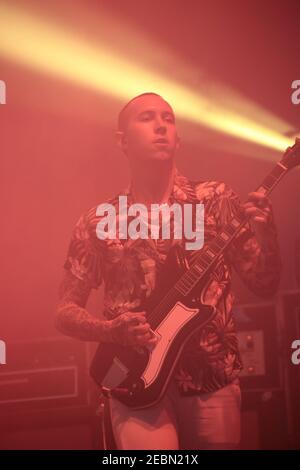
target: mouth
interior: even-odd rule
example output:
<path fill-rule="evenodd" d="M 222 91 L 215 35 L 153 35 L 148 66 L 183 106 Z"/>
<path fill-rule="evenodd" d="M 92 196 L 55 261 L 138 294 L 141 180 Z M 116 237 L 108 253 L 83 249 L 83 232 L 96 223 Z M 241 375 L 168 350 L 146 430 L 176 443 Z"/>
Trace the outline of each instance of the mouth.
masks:
<path fill-rule="evenodd" d="M 158 140 L 157 138 L 154 142 L 153 140 L 153 143 L 162 144 L 167 144 L 169 143 L 167 139 L 163 138 L 159 138 Z"/>

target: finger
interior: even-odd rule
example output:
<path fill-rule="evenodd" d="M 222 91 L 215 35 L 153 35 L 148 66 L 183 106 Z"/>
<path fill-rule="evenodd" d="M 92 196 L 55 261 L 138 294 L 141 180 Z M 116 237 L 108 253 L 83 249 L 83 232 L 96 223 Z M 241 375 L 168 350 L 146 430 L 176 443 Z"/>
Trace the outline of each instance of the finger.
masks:
<path fill-rule="evenodd" d="M 263 223 L 266 224 L 267 222 L 267 218 L 259 216 L 255 216 L 257 217 L 254 217 L 254 221 L 259 223 Z"/>
<path fill-rule="evenodd" d="M 156 344 L 158 342 L 158 338 L 155 336 L 151 338 L 148 340 L 149 345 L 150 344 Z"/>
<path fill-rule="evenodd" d="M 128 321 L 134 323 L 134 324 L 145 323 L 147 320 L 145 314 L 146 316 L 146 312 L 139 312 L 141 313 L 136 313 L 128 315 Z"/>
<path fill-rule="evenodd" d="M 257 201 L 256 203 L 252 202 L 248 202 L 243 205 L 242 208 L 245 210 L 253 207 L 261 210 L 266 211 L 269 213 L 271 212 L 271 210 L 269 206 L 263 206 Z"/>
<path fill-rule="evenodd" d="M 264 210 L 254 207 L 249 208 L 245 209 L 245 213 L 248 217 L 249 216 L 255 220 L 256 217 L 263 218 L 267 223 L 270 219 L 270 211 L 267 211 L 265 208 Z"/>
<path fill-rule="evenodd" d="M 249 201 L 253 201 L 258 207 L 266 207 L 271 206 L 271 203 L 269 199 L 265 195 L 255 192 L 251 193 L 249 193 L 248 198 Z"/>
<path fill-rule="evenodd" d="M 258 208 L 257 206 L 252 203 L 247 203 L 249 204 L 245 204 L 242 208 L 242 211 L 243 209 L 244 213 L 247 213 L 248 209 L 252 209 L 253 208 L 257 210 Z"/>
<path fill-rule="evenodd" d="M 130 326 L 127 331 L 128 331 L 128 334 L 133 335 L 145 334 L 145 333 L 149 332 L 150 328 L 150 325 L 146 324 L 141 324 L 141 323 L 138 325 Z"/>
<path fill-rule="evenodd" d="M 270 209 L 266 207 L 263 208 L 258 205 L 252 204 L 254 203 L 250 203 L 246 205 L 243 208 L 244 213 L 249 214 L 253 213 L 257 211 L 259 211 L 259 213 L 270 213 Z"/>
<path fill-rule="evenodd" d="M 150 330 L 145 336 L 149 337 L 148 338 L 148 342 L 157 342 L 158 338 L 157 337 L 152 329 L 150 329 Z"/>
<path fill-rule="evenodd" d="M 146 343 L 147 345 L 148 338 L 143 335 L 138 335 L 140 336 L 135 336 L 133 340 L 137 345 L 144 346 Z"/>
<path fill-rule="evenodd" d="M 245 203 L 242 205 L 242 209 L 243 208 L 253 207 L 254 205 L 254 203 L 253 202 L 249 202 L 249 201 Z"/>
<path fill-rule="evenodd" d="M 147 345 L 153 345 L 157 343 L 158 339 L 156 337 L 150 336 L 152 337 L 146 337 L 148 336 L 144 335 L 136 338 L 137 343 L 140 345 L 146 346 Z"/>
<path fill-rule="evenodd" d="M 136 312 L 131 314 L 132 316 L 133 317 L 139 319 L 145 319 L 146 317 L 146 312 L 144 311 L 142 312 Z"/>
<path fill-rule="evenodd" d="M 152 338 L 147 341 L 146 346 L 149 346 L 156 345 L 158 341 L 159 340 L 155 337 L 156 338 Z"/>
<path fill-rule="evenodd" d="M 148 343 L 153 344 L 157 343 L 158 339 L 158 338 L 152 331 L 152 335 L 151 333 L 150 336 L 148 340 Z"/>
<path fill-rule="evenodd" d="M 129 332 L 133 333 L 134 334 L 144 334 L 150 331 L 150 326 L 147 322 L 146 324 L 135 326 L 129 328 Z"/>
<path fill-rule="evenodd" d="M 263 194 L 259 192 L 250 192 L 248 195 L 248 199 L 253 200 L 257 200 L 266 201 L 268 200 L 266 195 Z"/>
<path fill-rule="evenodd" d="M 247 201 L 249 202 L 244 203 L 241 207 L 245 209 L 245 208 L 252 207 L 257 207 L 262 208 L 260 203 L 258 202 L 260 201 L 253 202 Z M 268 205 L 264 207 L 264 210 L 266 210 L 270 211 L 271 209 L 269 205 Z"/>
<path fill-rule="evenodd" d="M 245 213 L 248 215 L 254 216 L 255 214 L 260 215 L 262 214 L 262 211 L 256 207 L 254 206 L 252 207 L 250 207 L 245 209 Z"/>
<path fill-rule="evenodd" d="M 142 311 L 138 312 L 127 312 L 128 316 L 133 317 L 145 316 L 146 314 L 146 312 L 145 311 Z"/>

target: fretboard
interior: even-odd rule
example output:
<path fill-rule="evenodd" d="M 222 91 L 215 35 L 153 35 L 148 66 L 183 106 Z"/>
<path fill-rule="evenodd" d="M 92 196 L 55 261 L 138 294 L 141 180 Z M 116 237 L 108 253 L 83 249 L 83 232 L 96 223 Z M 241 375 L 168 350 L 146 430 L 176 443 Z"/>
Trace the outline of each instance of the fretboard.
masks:
<path fill-rule="evenodd" d="M 190 267 L 180 278 L 176 283 L 174 287 L 181 294 L 185 296 L 189 294 L 194 287 L 199 283 L 205 274 L 213 268 L 238 235 L 243 226 L 249 221 L 249 217 L 247 217 L 242 214 L 237 214 L 231 219 L 229 223 L 224 226 L 222 230 L 206 248 L 200 250 L 198 255 Z M 288 169 L 280 163 L 277 163 L 272 170 L 263 181 L 264 182 L 255 190 L 267 196 L 275 187 L 287 171 Z"/>

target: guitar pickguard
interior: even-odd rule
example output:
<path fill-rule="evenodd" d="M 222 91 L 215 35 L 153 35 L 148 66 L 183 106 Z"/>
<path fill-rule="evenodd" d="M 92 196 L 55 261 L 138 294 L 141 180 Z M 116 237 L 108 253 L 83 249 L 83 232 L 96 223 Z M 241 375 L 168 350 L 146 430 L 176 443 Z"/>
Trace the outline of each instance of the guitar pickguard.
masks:
<path fill-rule="evenodd" d="M 177 334 L 188 321 L 199 313 L 199 308 L 190 308 L 179 302 L 177 302 L 158 327 L 155 332 L 158 339 L 158 342 L 154 348 L 150 353 L 148 363 L 141 377 L 144 384 L 146 388 L 154 382 L 160 370 L 162 364 L 173 341 Z"/>

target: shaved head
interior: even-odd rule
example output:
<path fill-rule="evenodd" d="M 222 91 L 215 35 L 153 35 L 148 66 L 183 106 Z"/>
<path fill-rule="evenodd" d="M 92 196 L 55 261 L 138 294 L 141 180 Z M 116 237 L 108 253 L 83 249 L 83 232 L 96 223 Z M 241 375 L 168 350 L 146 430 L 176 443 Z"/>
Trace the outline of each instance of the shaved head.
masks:
<path fill-rule="evenodd" d="M 166 102 L 172 111 L 173 111 L 171 107 L 162 96 L 156 93 L 152 92 L 146 92 L 136 96 L 129 101 L 125 105 L 121 110 L 118 117 L 118 130 L 121 131 L 126 131 L 127 126 L 129 118 L 136 102 L 141 99 L 148 96 L 155 96 Z"/>
<path fill-rule="evenodd" d="M 179 144 L 175 122 L 175 117 L 172 107 L 159 94 L 147 92 L 139 95 L 130 100 L 119 113 L 117 137 L 118 144 L 126 156 L 133 162 L 140 165 L 142 161 L 150 160 L 153 161 L 172 159 Z"/>

